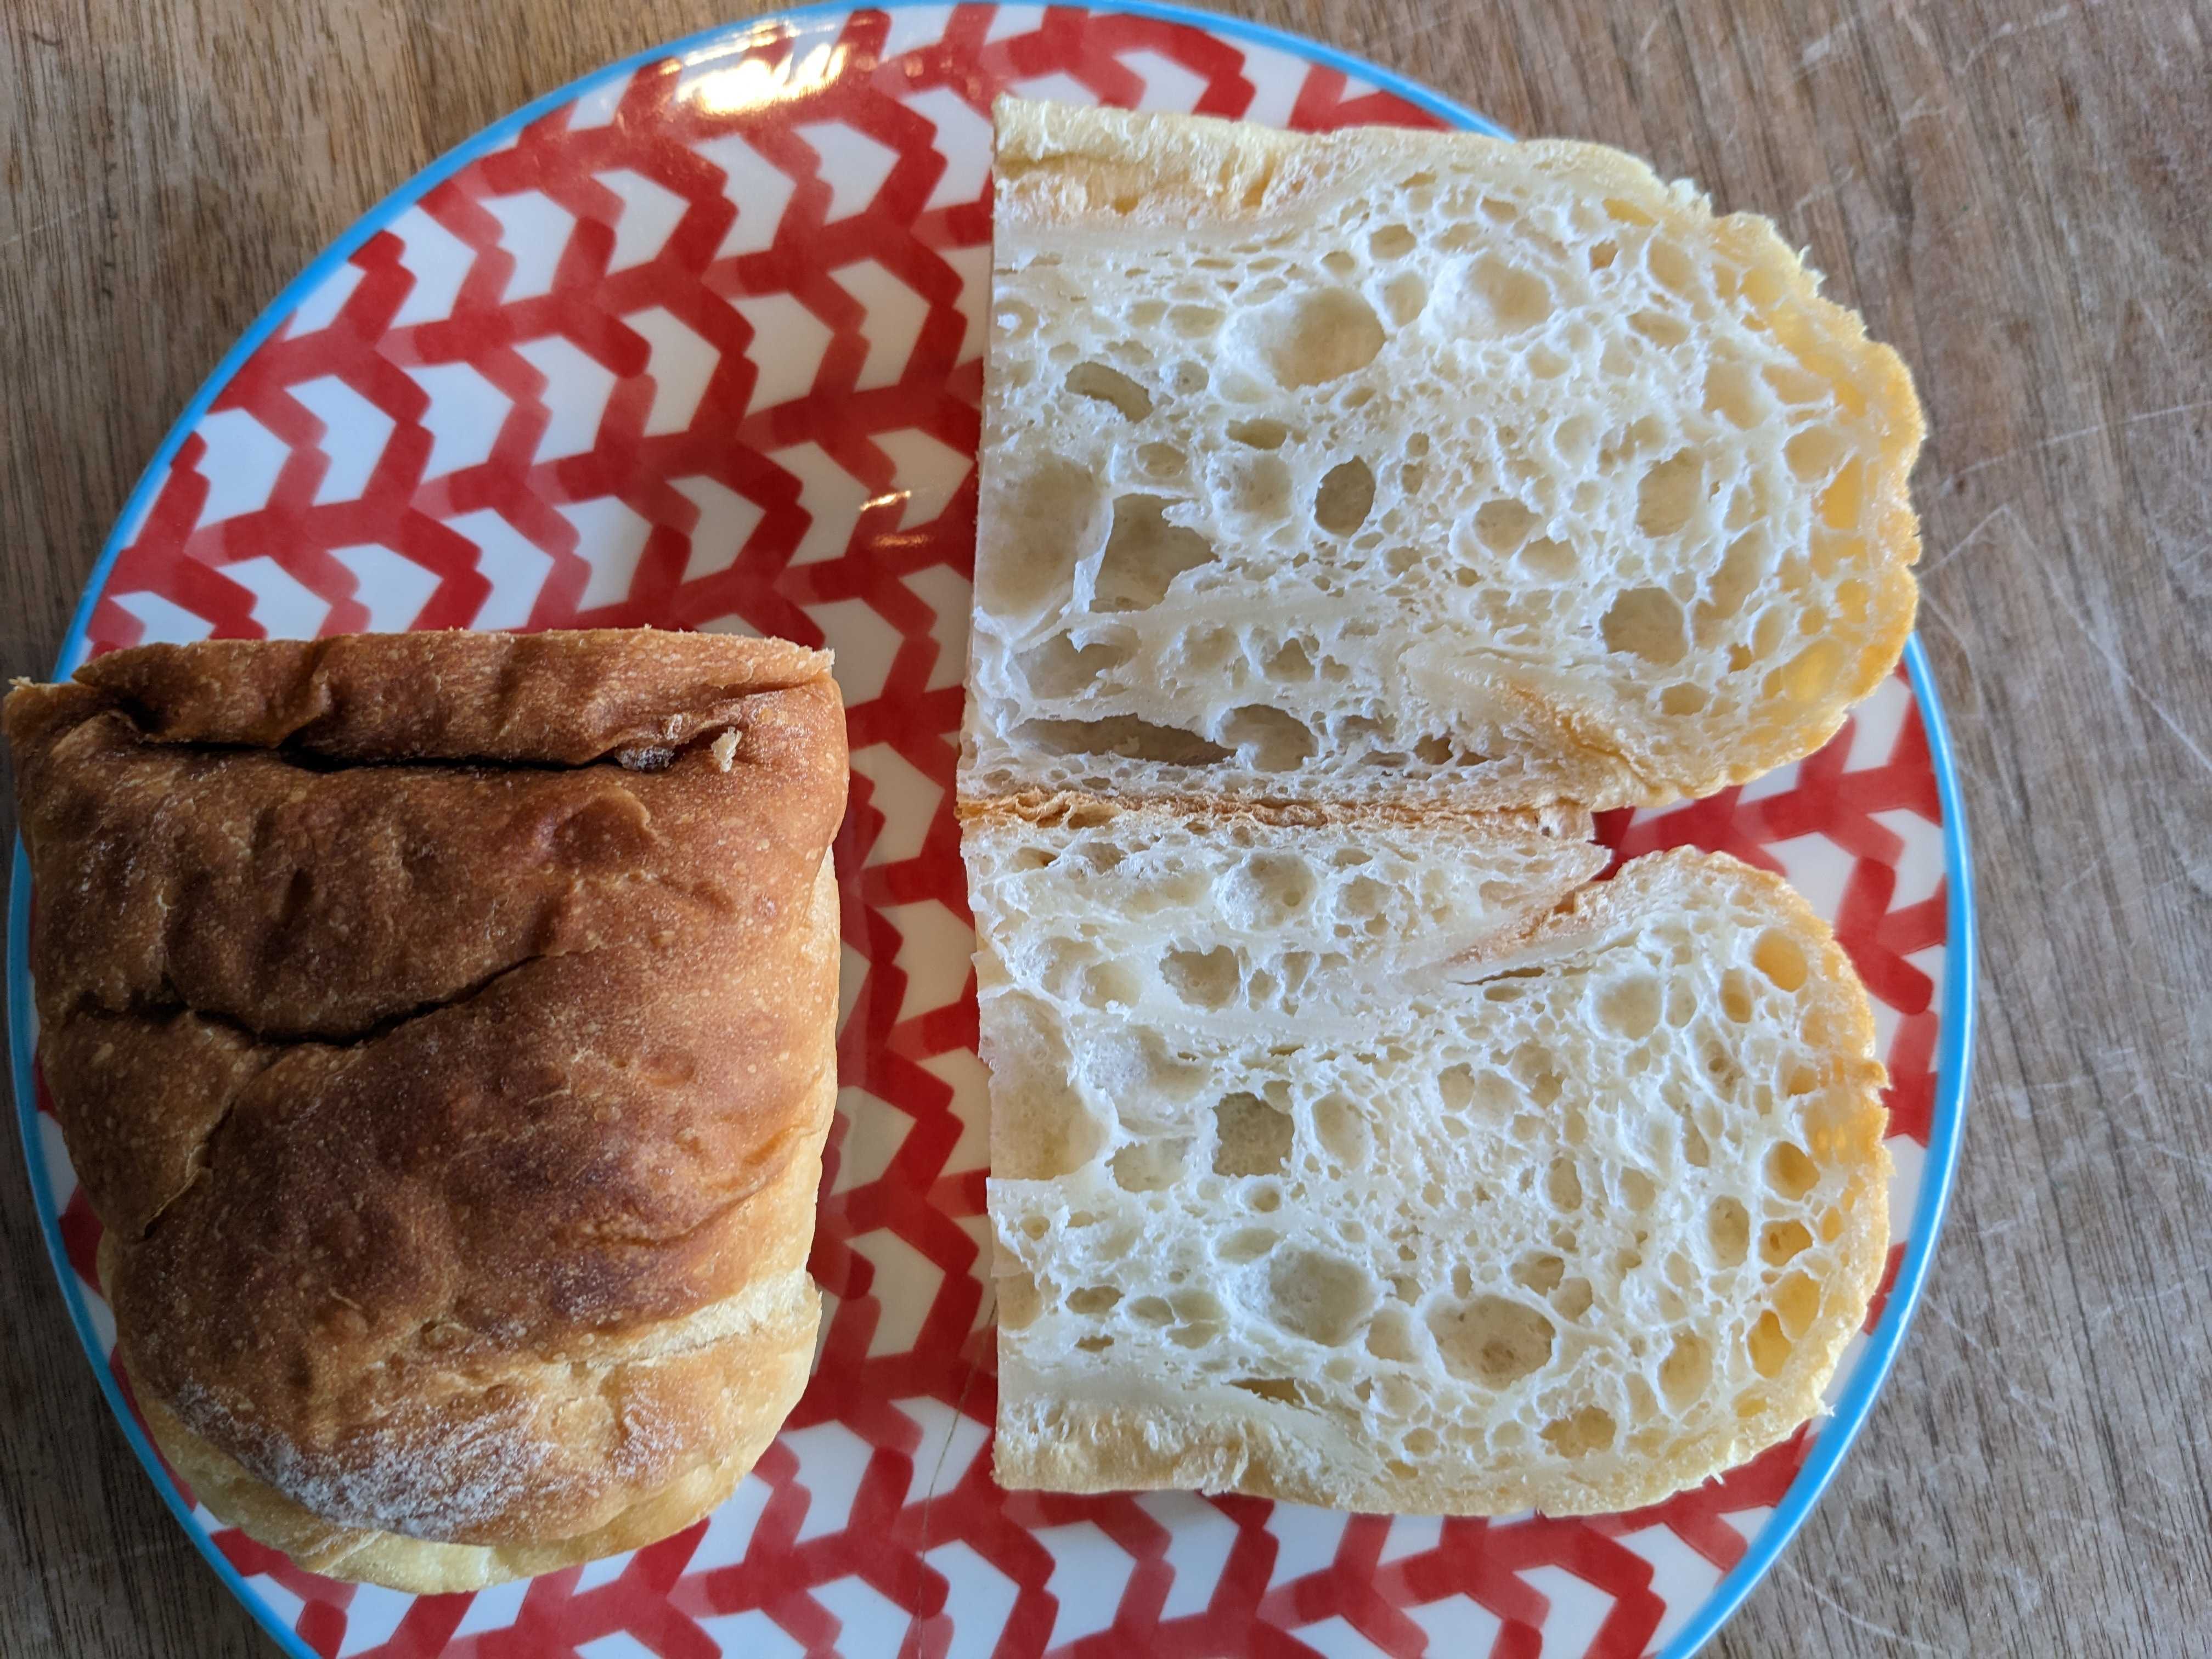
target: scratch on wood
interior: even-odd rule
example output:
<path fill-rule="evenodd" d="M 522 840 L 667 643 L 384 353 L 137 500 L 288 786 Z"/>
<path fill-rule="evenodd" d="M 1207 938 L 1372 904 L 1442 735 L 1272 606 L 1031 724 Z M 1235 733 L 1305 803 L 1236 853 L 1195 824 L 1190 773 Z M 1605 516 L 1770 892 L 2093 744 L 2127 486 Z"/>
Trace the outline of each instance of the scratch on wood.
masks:
<path fill-rule="evenodd" d="M 1956 67 L 1955 73 L 1963 75 L 1990 51 L 2009 40 L 2063 22 L 2074 15 L 2075 8 L 2072 4 L 2063 5 L 2022 22 L 2008 21 L 2000 26 L 1971 49 Z"/>
<path fill-rule="evenodd" d="M 27 227 L 0 240 L 0 248 L 13 246 L 30 238 L 79 219 L 94 211 L 96 204 L 88 204 L 68 212 Z"/>
<path fill-rule="evenodd" d="M 1788 1557 L 1784 1559 L 1783 1566 L 1813 1597 L 1852 1625 L 1916 1652 L 1938 1656 L 1936 1659 L 1944 1659 L 1946 1650 L 1856 1613 L 1812 1583 Z"/>
<path fill-rule="evenodd" d="M 2014 529 L 2021 530 L 2015 510 L 2011 503 L 2006 502 L 1990 510 L 1957 541 L 1919 570 L 1919 580 L 1926 580 L 1973 544 L 1988 527 L 2000 519 L 2009 517 L 2014 520 Z"/>
<path fill-rule="evenodd" d="M 2145 422 L 2195 412 L 2212 407 L 2212 398 L 2196 400 L 2143 411 L 2055 434 L 2021 446 L 2016 446 L 1973 463 L 1940 480 L 1935 489 L 1944 492 L 1967 477 L 2012 459 L 2114 430 L 2124 429 Z"/>

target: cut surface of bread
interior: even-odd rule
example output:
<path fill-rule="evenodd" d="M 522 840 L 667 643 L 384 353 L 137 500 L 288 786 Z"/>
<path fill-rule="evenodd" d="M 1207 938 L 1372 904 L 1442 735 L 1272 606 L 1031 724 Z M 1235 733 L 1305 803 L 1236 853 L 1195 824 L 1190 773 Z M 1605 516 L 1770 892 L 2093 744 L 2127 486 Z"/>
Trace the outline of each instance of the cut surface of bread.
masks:
<path fill-rule="evenodd" d="M 1005 1486 L 1068 1491 L 1182 1486 L 1395 1512 L 1571 1514 L 1630 1509 L 1695 1484 L 1784 1437 L 1810 1415 L 1878 1280 L 1888 1240 L 1881 1068 L 1864 992 L 1826 928 L 1782 882 L 1718 854 L 1655 854 L 1554 906 L 1590 867 L 1521 823 L 1270 829 L 1255 818 L 1062 799 L 1049 809 L 975 811 L 963 823 L 978 938 L 981 1049 L 991 1068 L 1000 1382 L 995 1471 Z"/>
<path fill-rule="evenodd" d="M 999 106 L 993 304 L 963 792 L 975 798 L 1050 788 L 1518 807 L 1565 799 L 1597 809 L 1702 794 L 1810 753 L 1895 664 L 1912 623 L 1918 535 L 1905 481 L 1922 440 L 1922 416 L 1901 361 L 1833 303 L 1763 218 L 1717 216 L 1687 185 L 1663 185 L 1640 161 L 1599 146 L 1366 128 L 1306 137 L 1199 118 L 1005 101 Z"/>
<path fill-rule="evenodd" d="M 37 899 L 32 939 L 43 1073 L 87 1197 L 104 1225 L 100 1265 L 122 1359 L 159 1444 L 213 1511 L 317 1571 L 424 1593 L 470 1589 L 643 1544 L 689 1524 L 726 1493 L 773 1436 L 805 1382 L 820 1303 L 806 1273 L 823 1141 L 833 1111 L 839 906 L 829 854 L 847 782 L 842 708 L 826 655 L 781 642 L 614 629 L 540 635 L 435 635 L 148 647 L 95 659 L 70 684 L 18 689 L 3 708 Z"/>

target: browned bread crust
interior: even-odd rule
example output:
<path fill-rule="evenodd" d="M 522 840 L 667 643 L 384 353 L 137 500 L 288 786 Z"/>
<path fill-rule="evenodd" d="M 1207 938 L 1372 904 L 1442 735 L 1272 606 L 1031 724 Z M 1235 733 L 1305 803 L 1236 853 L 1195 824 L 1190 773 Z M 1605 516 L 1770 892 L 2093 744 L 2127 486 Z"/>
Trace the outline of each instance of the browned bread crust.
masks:
<path fill-rule="evenodd" d="M 458 634 L 147 647 L 98 659 L 67 685 L 21 687 L 4 704 L 37 898 L 32 941 L 45 1077 L 88 1195 L 108 1231 L 103 1262 L 123 1356 L 161 1438 L 214 1507 L 320 1568 L 412 1587 L 455 1589 L 644 1542 L 703 1514 L 749 1468 L 803 1386 L 818 1308 L 805 1274 L 822 1142 L 834 1101 L 837 909 L 827 861 L 848 775 L 841 705 L 824 654 L 782 642 L 609 629 L 525 637 Z"/>

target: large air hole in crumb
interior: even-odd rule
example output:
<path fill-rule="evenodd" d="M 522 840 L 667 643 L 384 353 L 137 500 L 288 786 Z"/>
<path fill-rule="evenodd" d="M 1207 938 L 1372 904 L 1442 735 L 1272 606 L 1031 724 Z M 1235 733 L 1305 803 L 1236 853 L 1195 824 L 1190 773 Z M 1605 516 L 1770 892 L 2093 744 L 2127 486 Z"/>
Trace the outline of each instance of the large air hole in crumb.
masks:
<path fill-rule="evenodd" d="M 1383 226 L 1374 231 L 1369 238 L 1369 250 L 1371 257 L 1378 261 L 1392 260 L 1401 258 L 1413 251 L 1417 245 L 1417 237 L 1407 225 L 1395 223 Z"/>
<path fill-rule="evenodd" d="M 1139 1322 L 1155 1328 L 1165 1326 L 1172 1321 L 1173 1310 L 1165 1300 L 1157 1296 L 1146 1296 L 1136 1299 L 1130 1306 L 1130 1315 Z"/>
<path fill-rule="evenodd" d="M 1753 1367 L 1761 1377 L 1772 1378 L 1783 1370 L 1790 1357 L 1791 1345 L 1774 1312 L 1770 1310 L 1763 1314 L 1749 1333 L 1747 1346 Z"/>
<path fill-rule="evenodd" d="M 1491 551 L 1503 555 L 1520 547 L 1537 524 L 1536 515 L 1520 501 L 1504 498 L 1496 498 L 1485 502 L 1474 514 L 1474 527 L 1476 538 Z"/>
<path fill-rule="evenodd" d="M 1358 1170 L 1365 1165 L 1371 1148 L 1370 1135 L 1363 1115 L 1349 1097 L 1334 1091 L 1318 1099 L 1313 1109 L 1315 1132 L 1323 1151 L 1345 1170 Z"/>
<path fill-rule="evenodd" d="M 1221 670 L 1239 649 L 1237 635 L 1225 626 L 1193 629 L 1182 635 L 1176 642 L 1176 655 L 1182 664 L 1198 675 L 1212 675 Z"/>
<path fill-rule="evenodd" d="M 1688 257 L 1679 246 L 1668 241 L 1655 239 L 1646 247 L 1646 264 L 1652 276 L 1664 287 L 1686 295 L 1692 294 L 1696 287 L 1694 270 Z"/>
<path fill-rule="evenodd" d="M 1112 962 L 1093 964 L 1085 971 L 1079 998 L 1085 1006 L 1094 1009 L 1133 1007 L 1139 999 L 1139 987 L 1134 975 L 1125 964 Z"/>
<path fill-rule="evenodd" d="M 1418 319 L 1427 305 L 1430 289 L 1425 279 L 1417 271 L 1405 270 L 1391 277 L 1383 287 L 1383 304 L 1395 324 L 1402 329 Z"/>
<path fill-rule="evenodd" d="M 1232 751 L 1183 728 L 1162 726 L 1133 716 L 1121 715 L 1091 720 L 1030 720 L 1016 729 L 1016 740 L 1062 756 L 1104 755 L 1184 766 L 1209 764 L 1227 759 Z"/>
<path fill-rule="evenodd" d="M 1245 459 L 1241 464 L 1231 465 L 1231 504 L 1236 511 L 1251 518 L 1278 523 L 1290 518 L 1292 482 L 1290 469 L 1280 457 L 1264 452 Z"/>
<path fill-rule="evenodd" d="M 1613 1035 L 1633 1041 L 1647 1036 L 1657 1025 L 1661 1013 L 1661 987 L 1656 976 L 1646 975 L 1620 979 L 1605 987 L 1598 1000 L 1599 1022 Z"/>
<path fill-rule="evenodd" d="M 1525 544 L 1516 556 L 1520 563 L 1532 573 L 1550 581 L 1563 582 L 1573 578 L 1579 571 L 1579 560 L 1571 546 L 1550 538 L 1535 538 Z"/>
<path fill-rule="evenodd" d="M 1125 855 L 1121 849 L 1108 842 L 1096 842 L 1085 843 L 1071 850 L 1071 856 L 1085 866 L 1096 872 L 1110 872 L 1124 861 Z"/>
<path fill-rule="evenodd" d="M 1188 456 L 1174 445 L 1152 441 L 1141 447 L 1138 453 L 1139 463 L 1148 476 L 1165 481 L 1182 477 L 1188 471 Z"/>
<path fill-rule="evenodd" d="M 998 1323 L 1002 1329 L 1020 1330 L 1033 1322 L 1042 1310 L 1042 1297 L 1033 1277 L 1026 1272 L 1018 1271 L 996 1278 L 994 1284 Z"/>
<path fill-rule="evenodd" d="M 1588 1312 L 1594 1301 L 1594 1288 L 1586 1278 L 1577 1276 L 1565 1279 L 1551 1297 L 1553 1308 L 1564 1319 L 1578 1320 Z M 1570 1240 L 1564 1247 L 1571 1250 L 1573 1245 Z"/>
<path fill-rule="evenodd" d="M 1639 483 L 1636 522 L 1639 531 L 1650 537 L 1672 535 L 1684 529 L 1702 493 L 1703 464 L 1699 455 L 1684 450 L 1653 465 Z"/>
<path fill-rule="evenodd" d="M 1485 1073 L 1480 1082 L 1471 1066 L 1461 1061 L 1445 1068 L 1438 1075 L 1438 1087 L 1441 1101 L 1448 1114 L 1464 1114 L 1481 1097 L 1486 1105 L 1501 1103 L 1494 1097 L 1502 1097 L 1502 1103 L 1509 1109 L 1514 1094 L 1510 1085 L 1494 1073 Z"/>
<path fill-rule="evenodd" d="M 1681 605 L 1665 588 L 1644 586 L 1619 593 L 1601 619 L 1601 627 L 1608 651 L 1632 655 L 1658 666 L 1670 666 L 1680 662 L 1689 649 Z"/>
<path fill-rule="evenodd" d="M 1705 688 L 1689 683 L 1678 683 L 1664 688 L 1661 694 L 1660 703 L 1662 713 L 1670 717 L 1683 718 L 1701 713 L 1707 705 L 1709 695 Z"/>
<path fill-rule="evenodd" d="M 1115 1184 L 1130 1192 L 1164 1191 L 1182 1179 L 1188 1144 L 1181 1140 L 1155 1139 L 1132 1142 L 1117 1150 L 1109 1164 Z"/>
<path fill-rule="evenodd" d="M 1201 1291 L 1181 1291 L 1171 1296 L 1170 1304 L 1178 1323 L 1169 1339 L 1182 1346 L 1195 1348 L 1203 1346 L 1218 1338 L 1227 1320 L 1226 1309 L 1212 1293 Z"/>
<path fill-rule="evenodd" d="M 1622 1199 L 1632 1212 L 1641 1213 L 1649 1210 L 1656 1200 L 1657 1191 L 1656 1184 L 1649 1175 L 1639 1170 L 1629 1169 L 1620 1172 L 1620 1188 Z"/>
<path fill-rule="evenodd" d="M 1802 482 L 1825 481 L 1835 471 L 1845 454 L 1845 441 L 1841 434 L 1827 428 L 1812 427 L 1799 432 L 1785 444 L 1784 453 L 1792 471 Z"/>
<path fill-rule="evenodd" d="M 1065 698 L 1089 688 L 1103 675 L 1127 664 L 1133 655 L 1133 647 L 1122 642 L 1099 641 L 1079 647 L 1066 635 L 1054 635 L 1033 649 L 1020 655 L 1016 662 L 1032 695 L 1046 698 Z"/>
<path fill-rule="evenodd" d="M 1784 1266 L 1812 1245 L 1813 1237 L 1809 1230 L 1800 1222 L 1794 1220 L 1769 1222 L 1761 1232 L 1760 1252 L 1762 1260 L 1770 1265 Z"/>
<path fill-rule="evenodd" d="M 1000 1001 L 995 1027 L 986 1038 L 996 1085 L 1006 1092 L 993 1117 L 994 1172 L 1015 1179 L 1057 1179 L 1092 1161 L 1105 1147 L 1109 1133 L 1069 1079 L 1070 1054 L 1038 1005 L 1026 996 L 1011 995 Z"/>
<path fill-rule="evenodd" d="M 1117 411 L 1124 419 L 1133 422 L 1145 418 L 1152 410 L 1151 393 L 1130 376 L 1104 363 L 1093 360 L 1079 362 L 1066 373 L 1066 384 L 1070 392 L 1105 404 Z"/>
<path fill-rule="evenodd" d="M 1268 1309 L 1273 1323 L 1285 1331 L 1325 1346 L 1336 1346 L 1346 1341 L 1373 1305 L 1376 1288 L 1366 1273 L 1348 1261 L 1310 1250 L 1278 1251 L 1270 1261 L 1267 1279 Z"/>
<path fill-rule="evenodd" d="M 1066 1301 L 1070 1311 L 1085 1316 L 1097 1316 L 1111 1311 L 1122 1297 L 1120 1291 L 1111 1286 L 1094 1285 L 1081 1288 L 1071 1292 Z"/>
<path fill-rule="evenodd" d="M 1366 1346 L 1370 1354 L 1382 1360 L 1401 1364 L 1413 1362 L 1417 1353 L 1412 1323 L 1403 1309 L 1388 1305 L 1376 1312 L 1367 1332 Z"/>
<path fill-rule="evenodd" d="M 1285 710 L 1267 705 L 1247 705 L 1233 711 L 1221 730 L 1224 738 L 1251 768 L 1264 773 L 1296 772 L 1316 751 L 1318 744 L 1310 728 Z"/>
<path fill-rule="evenodd" d="M 1492 1389 L 1505 1388 L 1541 1369 L 1552 1358 L 1557 1328 L 1545 1315 L 1519 1301 L 1486 1294 L 1458 1307 L 1433 1309 L 1428 1316 L 1429 1328 L 1447 1370 L 1461 1380 L 1478 1382 Z"/>
<path fill-rule="evenodd" d="M 1777 1192 L 1788 1199 L 1801 1199 L 1818 1183 L 1819 1170 L 1804 1150 L 1792 1144 L 1784 1143 L 1775 1147 L 1767 1158 L 1766 1176 L 1769 1185 Z"/>
<path fill-rule="evenodd" d="M 1390 891 L 1383 883 L 1368 875 L 1352 877 L 1341 886 L 1337 896 L 1337 908 L 1346 917 L 1370 921 L 1386 915 Z"/>
<path fill-rule="evenodd" d="M 1708 1235 L 1715 1261 L 1723 1267 L 1739 1267 L 1746 1259 L 1749 1247 L 1749 1218 L 1744 1204 L 1733 1197 L 1724 1197 L 1715 1200 L 1708 1212 Z"/>
<path fill-rule="evenodd" d="M 1802 1272 L 1794 1272 L 1784 1278 L 1775 1291 L 1775 1307 L 1786 1334 L 1794 1340 L 1803 1336 L 1820 1314 L 1823 1296 L 1818 1282 Z"/>
<path fill-rule="evenodd" d="M 1243 314 L 1233 326 L 1249 351 L 1264 363 L 1280 385 L 1294 387 L 1322 384 L 1354 372 L 1372 362 L 1384 343 L 1384 331 L 1373 308 L 1358 293 L 1343 287 L 1329 287 L 1284 297 L 1261 309 Z"/>
<path fill-rule="evenodd" d="M 979 533 L 976 587 L 978 607 L 989 616 L 1012 621 L 1025 619 L 1067 592 L 1074 566 L 1100 544 L 1109 523 L 1104 495 L 1090 471 L 1070 461 L 1048 456 L 1001 490 L 987 493 Z"/>
<path fill-rule="evenodd" d="M 1663 348 L 1671 348 L 1683 343 L 1689 337 L 1689 329 L 1680 319 L 1665 313 L 1645 310 L 1633 313 L 1630 319 L 1631 326 L 1642 337 Z"/>
<path fill-rule="evenodd" d="M 1170 950 L 1163 955 L 1158 964 L 1161 976 L 1170 990 L 1188 1005 L 1212 1011 L 1224 1006 L 1238 994 L 1242 986 L 1242 973 L 1235 951 L 1226 945 L 1206 951 L 1187 949 Z"/>
<path fill-rule="evenodd" d="M 1313 873 L 1304 860 L 1291 854 L 1262 853 L 1253 855 L 1230 874 L 1221 889 L 1225 913 L 1243 926 L 1273 927 L 1305 910 L 1316 891 Z"/>
<path fill-rule="evenodd" d="M 1677 1336 L 1661 1365 L 1659 1375 L 1661 1389 L 1669 1407 L 1677 1412 L 1686 1411 L 1702 1398 L 1711 1382 L 1713 1355 L 1710 1343 L 1703 1337 L 1692 1333 Z"/>
<path fill-rule="evenodd" d="M 1226 428 L 1227 434 L 1232 441 L 1252 448 L 1270 451 L 1279 448 L 1289 437 L 1289 429 L 1282 422 L 1267 418 L 1254 418 L 1231 422 Z"/>
<path fill-rule="evenodd" d="M 1485 253 L 1474 263 L 1468 279 L 1472 298 L 1477 301 L 1497 333 L 1515 333 L 1534 328 L 1548 319 L 1553 312 L 1553 295 L 1542 278 L 1515 265 L 1494 253 Z"/>
<path fill-rule="evenodd" d="M 1747 371 L 1741 364 L 1720 360 L 1709 365 L 1704 384 L 1704 407 L 1707 412 L 1720 414 L 1737 428 L 1747 430 L 1759 423 L 1765 414 L 1765 400 Z"/>
<path fill-rule="evenodd" d="M 1576 1457 L 1611 1449 L 1618 1428 L 1613 1415 L 1599 1407 L 1585 1407 L 1546 1425 L 1541 1437 L 1557 1453 L 1568 1457 Z"/>
<path fill-rule="evenodd" d="M 1248 1263 L 1263 1257 L 1279 1243 L 1279 1235 L 1270 1230 L 1260 1228 L 1243 1228 L 1230 1235 L 1218 1246 L 1215 1253 L 1219 1260 L 1235 1265 Z"/>
<path fill-rule="evenodd" d="M 1707 585 L 1708 603 L 1719 617 L 1732 617 L 1740 611 L 1746 598 L 1758 586 L 1766 568 L 1766 547 L 1763 538 L 1756 531 L 1747 532 L 1730 543 Z"/>
<path fill-rule="evenodd" d="M 1572 1211 L 1580 1207 L 1583 1200 L 1583 1189 L 1578 1172 L 1572 1159 L 1563 1155 L 1553 1158 L 1548 1167 L 1545 1182 L 1547 1198 L 1556 1210 Z"/>
<path fill-rule="evenodd" d="M 1364 459 L 1355 457 L 1332 468 L 1322 478 L 1314 501 L 1314 517 L 1322 528 L 1340 536 L 1352 534 L 1366 520 L 1373 504 L 1376 488 L 1373 472 Z"/>
<path fill-rule="evenodd" d="M 1555 1255 L 1543 1254 L 1525 1259 L 1516 1265 L 1512 1273 L 1517 1284 L 1540 1295 L 1548 1295 L 1559 1285 L 1564 1277 L 1565 1264 L 1562 1258 Z"/>
<path fill-rule="evenodd" d="M 1297 1407 L 1302 1403 L 1297 1383 L 1286 1379 L 1267 1379 L 1243 1377 L 1231 1380 L 1230 1386 L 1260 1398 Z"/>
<path fill-rule="evenodd" d="M 1198 532 L 1170 522 L 1165 518 L 1166 497 L 1130 493 L 1114 501 L 1112 527 L 1097 568 L 1091 608 L 1103 612 L 1146 610 L 1159 603 L 1177 575 L 1212 562 L 1218 556 L 1212 544 Z"/>
<path fill-rule="evenodd" d="M 1225 1096 L 1214 1108 L 1217 1141 L 1212 1164 L 1215 1173 L 1230 1176 L 1277 1176 L 1285 1170 L 1296 1129 L 1292 1119 L 1254 1094 L 1242 1091 Z"/>
<path fill-rule="evenodd" d="M 1770 930 L 1761 934 L 1753 946 L 1753 965 L 1780 990 L 1793 994 L 1804 986 L 1809 971 L 1804 951 L 1796 940 L 1783 932 Z"/>
<path fill-rule="evenodd" d="M 1301 639 L 1286 639 L 1267 655 L 1267 661 L 1261 665 L 1261 673 L 1287 686 L 1304 686 L 1314 676 L 1314 659 Z"/>
<path fill-rule="evenodd" d="M 1224 313 L 1211 306 L 1184 303 L 1171 307 L 1167 317 L 1170 327 L 1182 338 L 1195 341 L 1208 339 L 1219 331 L 1225 319 Z"/>

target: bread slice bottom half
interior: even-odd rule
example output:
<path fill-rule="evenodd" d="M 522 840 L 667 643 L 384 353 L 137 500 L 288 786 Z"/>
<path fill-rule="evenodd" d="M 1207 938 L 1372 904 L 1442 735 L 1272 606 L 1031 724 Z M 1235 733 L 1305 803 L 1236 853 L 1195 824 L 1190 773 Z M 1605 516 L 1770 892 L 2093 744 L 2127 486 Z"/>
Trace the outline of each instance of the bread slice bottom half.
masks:
<path fill-rule="evenodd" d="M 1826 928 L 1786 884 L 1724 856 L 1680 851 L 1644 857 L 1587 886 L 1604 857 L 1565 820 L 1291 818 L 1066 797 L 971 810 L 963 827 L 977 927 L 981 1048 L 993 1073 L 993 1218 L 1000 1338 L 996 1474 L 1004 1486 L 1071 1491 L 1186 1486 L 1381 1511 L 1601 1513 L 1653 1502 L 1752 1456 L 1809 1418 L 1880 1278 L 1888 1237 L 1881 1068 L 1864 989 Z"/>

